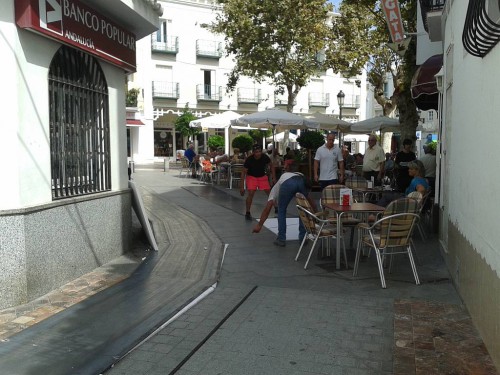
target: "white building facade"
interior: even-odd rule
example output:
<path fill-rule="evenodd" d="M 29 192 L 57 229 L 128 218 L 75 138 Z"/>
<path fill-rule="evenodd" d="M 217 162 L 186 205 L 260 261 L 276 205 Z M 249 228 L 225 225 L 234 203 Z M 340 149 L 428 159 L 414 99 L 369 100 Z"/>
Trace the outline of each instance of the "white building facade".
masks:
<path fill-rule="evenodd" d="M 420 0 L 428 26 L 429 40 L 418 40 L 422 47 L 430 40 L 440 42 L 443 55 L 443 74 L 438 82 L 440 92 L 440 114 L 441 120 L 439 166 L 440 173 L 438 202 L 440 213 L 440 237 L 443 253 L 456 286 L 497 367 L 500 363 L 500 233 L 497 222 L 500 202 L 496 195 L 500 181 L 500 174 L 495 171 L 500 130 L 498 126 L 500 110 L 496 103 L 500 94 L 498 89 L 500 53 L 499 37 L 500 23 L 500 11 L 498 1 L 485 1 L 471 0 L 467 2 L 448 0 L 432 4 L 428 1 Z M 417 57 L 422 62 L 436 52 L 433 45 L 427 49 L 423 48 L 418 50 L 426 55 Z M 490 25 L 484 25 L 487 18 L 481 15 L 487 14 L 491 21 Z"/>
<path fill-rule="evenodd" d="M 2 167 L 2 183 L 0 189 L 0 260 L 2 271 L 0 278 L 0 308 L 26 303 L 121 255 L 128 249 L 131 218 L 131 201 L 126 168 L 125 85 L 126 73 L 135 70 L 135 40 L 149 34 L 156 29 L 161 9 L 160 5 L 142 0 L 128 1 L 90 1 L 7 0 L 0 3 L 0 45 L 5 89 L 2 95 L 3 110 L 6 121 L 0 140 Z"/>
<path fill-rule="evenodd" d="M 198 118 L 230 110 L 244 114 L 276 107 L 286 110 L 287 96 L 274 95 L 274 87 L 268 84 L 259 84 L 247 77 L 242 77 L 234 91 L 230 93 L 225 92 L 229 74 L 234 64 L 232 58 L 225 56 L 223 39 L 223 35 L 215 35 L 201 26 L 214 21 L 217 10 L 213 1 L 171 0 L 161 2 L 167 16 L 162 19 L 160 30 L 149 38 L 145 38 L 138 43 L 137 63 L 138 67 L 137 73 L 129 77 L 129 88 L 136 88 L 140 91 L 137 116 L 144 126 L 129 126 L 130 150 L 130 158 L 137 162 L 148 162 L 159 158 L 175 156 L 178 149 L 185 149 L 187 143 L 174 128 L 174 122 L 186 105 Z M 308 85 L 301 90 L 296 99 L 293 112 L 299 114 L 318 112 L 339 117 L 339 107 L 337 103 L 337 95 L 341 89 L 345 95 L 345 103 L 342 110 L 342 119 L 349 121 L 357 121 L 365 118 L 366 109 L 366 74 L 346 79 L 329 70 L 313 77 Z M 199 137 L 199 142 L 202 147 L 207 135 Z M 214 134 L 216 130 L 210 130 L 210 134 Z"/>

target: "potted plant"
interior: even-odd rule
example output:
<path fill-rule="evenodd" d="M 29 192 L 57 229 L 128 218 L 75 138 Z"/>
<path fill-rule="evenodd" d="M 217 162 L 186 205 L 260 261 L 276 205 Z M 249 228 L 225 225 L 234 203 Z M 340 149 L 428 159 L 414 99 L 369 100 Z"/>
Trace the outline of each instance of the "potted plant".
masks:
<path fill-rule="evenodd" d="M 220 147 L 224 147 L 225 143 L 224 138 L 221 136 L 217 135 L 213 135 L 208 138 L 208 146 L 211 151 L 215 151 L 216 150 Z"/>
<path fill-rule="evenodd" d="M 238 148 L 240 151 L 240 153 L 245 153 L 251 150 L 252 147 L 254 142 L 252 138 L 248 135 L 246 134 L 242 134 L 237 136 L 236 136 L 233 140 L 231 144 L 233 148 Z"/>

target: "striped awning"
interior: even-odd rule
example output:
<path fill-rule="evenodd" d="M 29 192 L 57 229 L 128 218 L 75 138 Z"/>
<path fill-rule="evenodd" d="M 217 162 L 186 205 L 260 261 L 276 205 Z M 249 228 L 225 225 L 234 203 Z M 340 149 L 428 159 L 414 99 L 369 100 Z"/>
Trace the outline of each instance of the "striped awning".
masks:
<path fill-rule="evenodd" d="M 411 96 L 417 107 L 422 110 L 428 110 L 433 109 L 438 110 L 438 100 L 439 92 L 437 86 L 435 75 L 439 72 L 443 64 L 443 54 L 435 55 L 427 59 L 423 64 L 419 66 L 412 79 L 411 84 Z"/>

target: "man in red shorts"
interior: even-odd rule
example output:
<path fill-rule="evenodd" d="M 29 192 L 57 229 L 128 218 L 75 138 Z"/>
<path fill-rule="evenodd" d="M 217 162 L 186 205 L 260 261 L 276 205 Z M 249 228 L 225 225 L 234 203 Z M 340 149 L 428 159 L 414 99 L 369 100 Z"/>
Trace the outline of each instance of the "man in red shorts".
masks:
<path fill-rule="evenodd" d="M 245 161 L 242 175 L 242 179 L 244 182 L 246 177 L 246 186 L 248 191 L 248 195 L 246 199 L 246 211 L 245 218 L 248 220 L 252 220 L 250 211 L 254 195 L 257 189 L 262 190 L 269 196 L 270 188 L 268 177 L 266 174 L 266 167 L 271 165 L 271 160 L 267 155 L 262 153 L 262 147 L 259 145 L 253 145 L 253 153 Z M 240 189 L 240 193 L 243 197 L 245 193 L 244 184 L 241 184 Z M 274 168 L 271 168 L 272 173 L 273 183 L 275 182 L 275 173 Z"/>

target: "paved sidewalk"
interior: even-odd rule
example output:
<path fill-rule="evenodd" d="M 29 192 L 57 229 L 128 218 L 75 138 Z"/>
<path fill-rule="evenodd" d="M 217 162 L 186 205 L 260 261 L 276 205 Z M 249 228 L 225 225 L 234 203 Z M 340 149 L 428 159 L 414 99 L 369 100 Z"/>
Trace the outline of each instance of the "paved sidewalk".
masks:
<path fill-rule="evenodd" d="M 407 259 L 403 258 L 396 262 L 395 272 L 387 277 L 388 289 L 381 289 L 374 257 L 360 265 L 360 277 L 352 278 L 352 270 L 334 270 L 332 259 L 319 259 L 313 256 L 309 270 L 303 270 L 304 259 L 293 262 L 299 241 L 287 241 L 286 248 L 277 248 L 272 243 L 276 235 L 266 230 L 259 234 L 250 234 L 253 224 L 244 220 L 244 202 L 237 189 L 229 190 L 222 186 L 204 185 L 190 179 L 178 179 L 170 172 L 156 183 L 154 173 L 133 176 L 137 183 L 146 186 L 164 199 L 171 200 L 207 222 L 222 241 L 228 245 L 218 287 L 212 293 L 170 325 L 161 330 L 108 371 L 105 375 L 214 374 L 410 374 L 497 374 L 482 344 L 452 284 L 439 252 L 436 239 L 424 243 L 416 236 L 416 246 L 423 264 L 418 267 L 422 285 L 414 285 Z M 439 332 L 403 327 L 398 322 L 413 319 L 416 328 L 421 318 L 416 307 L 414 316 L 411 307 L 428 303 L 428 313 L 434 319 L 431 323 L 444 328 Z M 265 203 L 264 194 L 256 194 L 252 215 L 257 218 Z M 423 342 L 433 342 L 437 335 L 451 355 L 443 356 L 442 347 L 422 346 Z M 481 355 L 475 360 L 468 356 L 469 364 L 451 359 L 474 350 Z M 461 313 L 450 316 L 435 314 L 443 309 Z M 172 183 L 178 186 L 180 180 L 184 182 L 182 189 L 165 188 Z M 292 203 L 288 214 L 295 214 Z M 461 329 L 462 335 L 456 336 L 456 329 Z M 445 363 L 440 363 L 440 358 L 446 358 Z"/>
<path fill-rule="evenodd" d="M 256 235 L 250 232 L 253 224 L 244 220 L 244 200 L 236 189 L 202 184 L 189 178 L 179 178 L 175 168 L 165 172 L 157 166 L 136 166 L 135 181 L 139 186 L 161 244 L 160 252 L 138 269 L 134 260 L 127 260 L 127 266 L 96 270 L 95 274 L 66 287 L 70 296 L 45 300 L 44 308 L 62 312 L 55 315 L 48 311 L 46 320 L 30 326 L 30 321 L 20 325 L 23 332 L 4 339 L 0 346 L 0 373 L 17 374 L 96 374 L 110 366 L 105 375 L 214 374 L 310 374 L 497 374 L 480 338 L 454 289 L 440 255 L 436 239 L 423 242 L 416 234 L 416 244 L 422 264 L 417 267 L 423 285 L 415 286 L 407 260 L 403 257 L 396 262 L 394 273 L 387 276 L 388 289 L 381 290 L 374 256 L 360 265 L 360 277 L 352 278 L 352 270 L 334 270 L 334 259 L 312 257 L 308 270 L 303 270 L 304 256 L 293 262 L 299 241 L 287 241 L 286 248 L 277 248 L 272 243 L 276 236 L 267 229 Z M 212 293 L 162 329 L 156 330 L 216 279 L 219 283 Z M 212 273 L 218 268 L 206 262 L 205 249 L 219 247 L 228 244 L 220 277 Z M 257 193 L 252 210 L 253 217 L 258 217 L 265 203 L 265 195 Z M 199 287 L 191 287 L 193 271 L 205 280 Z M 110 332 L 115 320 L 124 323 L 118 335 Z M 151 336 L 124 358 L 119 358 L 153 332 Z M 28 317 L 29 312 L 17 307 L 18 317 Z M 297 214 L 292 201 L 287 214 Z M 95 325 L 102 330 L 102 335 L 88 328 Z M 88 317 L 83 314 L 90 305 L 94 310 Z M 115 309 L 121 304 L 135 312 Z M 353 254 L 350 250 L 348 257 L 351 264 Z M 96 348 L 95 355 L 87 349 Z M 13 342 L 18 350 L 11 351 Z M 98 281 L 99 273 L 105 276 Z"/>

